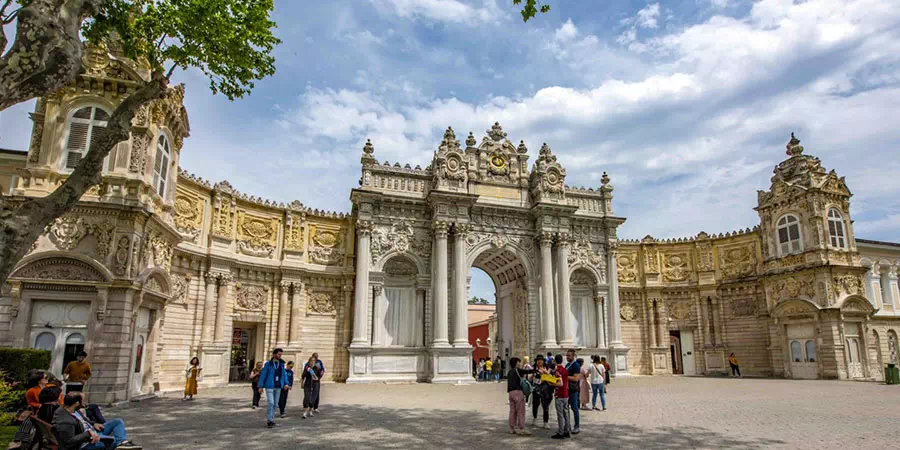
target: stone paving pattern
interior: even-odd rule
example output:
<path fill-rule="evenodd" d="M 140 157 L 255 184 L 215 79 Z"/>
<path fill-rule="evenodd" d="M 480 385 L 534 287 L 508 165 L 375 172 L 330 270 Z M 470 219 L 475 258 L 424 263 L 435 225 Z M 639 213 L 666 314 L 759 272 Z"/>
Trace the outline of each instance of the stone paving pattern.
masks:
<path fill-rule="evenodd" d="M 250 409 L 250 387 L 233 387 L 202 391 L 194 402 L 183 402 L 178 398 L 161 398 L 106 409 L 107 418 L 120 417 L 126 420 L 130 436 L 149 449 L 354 449 L 362 448 L 477 449 L 522 449 L 555 444 L 549 437 L 555 429 L 555 415 L 551 406 L 551 430 L 530 428 L 535 434 L 527 437 L 508 434 L 505 382 L 461 386 L 424 384 L 408 385 L 323 385 L 322 414 L 304 421 L 301 417 L 302 391 L 291 392 L 287 417 L 271 430 L 265 428 L 265 397 L 259 410 Z M 610 385 L 607 412 L 582 411 L 582 433 L 559 446 L 564 449 L 632 448 L 637 449 L 733 448 L 887 449 L 900 447 L 900 387 L 866 382 L 670 377 L 637 377 L 617 380 Z"/>

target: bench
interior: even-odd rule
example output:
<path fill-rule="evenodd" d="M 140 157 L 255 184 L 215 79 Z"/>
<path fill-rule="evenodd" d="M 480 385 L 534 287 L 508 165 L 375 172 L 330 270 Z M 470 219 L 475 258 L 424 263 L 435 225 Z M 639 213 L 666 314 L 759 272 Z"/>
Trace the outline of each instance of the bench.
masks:
<path fill-rule="evenodd" d="M 35 439 L 40 443 L 39 449 L 58 450 L 59 446 L 52 425 L 39 419 L 35 415 L 31 415 L 31 419 L 35 425 L 38 431 L 38 434 Z"/>

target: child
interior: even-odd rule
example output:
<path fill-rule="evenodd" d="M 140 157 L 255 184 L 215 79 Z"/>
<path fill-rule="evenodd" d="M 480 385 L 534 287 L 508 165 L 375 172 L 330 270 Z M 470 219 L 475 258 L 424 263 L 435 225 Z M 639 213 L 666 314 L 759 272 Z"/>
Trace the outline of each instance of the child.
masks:
<path fill-rule="evenodd" d="M 285 373 L 286 375 L 285 382 L 279 401 L 280 417 L 283 418 L 285 417 L 285 411 L 288 395 L 293 385 L 294 373 L 293 369 L 294 365 L 294 361 L 289 361 L 286 366 Z"/>
<path fill-rule="evenodd" d="M 259 406 L 259 402 L 261 397 L 258 384 L 260 374 L 262 371 L 263 365 L 263 361 L 257 361 L 255 368 L 251 372 L 249 378 L 252 384 L 253 393 L 252 402 L 252 408 L 256 410 Z"/>

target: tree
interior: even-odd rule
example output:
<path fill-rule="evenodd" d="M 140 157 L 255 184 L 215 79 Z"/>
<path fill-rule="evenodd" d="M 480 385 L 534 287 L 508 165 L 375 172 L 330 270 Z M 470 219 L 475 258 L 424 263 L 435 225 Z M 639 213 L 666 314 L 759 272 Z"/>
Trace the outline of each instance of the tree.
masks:
<path fill-rule="evenodd" d="M 144 105 L 164 98 L 170 91 L 169 84 L 175 69 L 198 69 L 209 78 L 211 90 L 232 100 L 245 95 L 254 87 L 254 82 L 273 74 L 275 70 L 272 50 L 280 41 L 271 33 L 277 25 L 269 19 L 274 0 L 17 0 L 0 0 L 0 15 L 4 25 L 15 23 L 15 40 L 0 60 L 0 111 L 22 102 L 49 94 L 74 82 L 82 70 L 83 36 L 90 42 L 116 41 L 131 60 L 146 62 L 152 73 L 150 81 L 128 90 L 128 96 L 113 111 L 107 124 L 93 140 L 90 150 L 64 182 L 48 196 L 39 198 L 12 198 L 0 195 L 0 286 L 6 281 L 12 270 L 47 226 L 73 208 L 88 189 L 100 182 L 103 160 L 118 143 L 128 139 L 135 114 Z M 5 48 L 8 41 L 4 30 L 0 30 L 0 47 Z"/>
<path fill-rule="evenodd" d="M 468 304 L 489 304 L 489 300 L 480 297 L 474 296 L 473 296 L 469 299 Z"/>
<path fill-rule="evenodd" d="M 546 13 L 550 11 L 550 5 L 541 3 L 536 0 L 524 0 L 524 6 L 520 12 L 523 18 L 523 22 L 526 22 L 530 19 L 535 17 L 539 11 L 541 13 Z M 523 0 L 513 0 L 513 5 L 522 5 Z"/>

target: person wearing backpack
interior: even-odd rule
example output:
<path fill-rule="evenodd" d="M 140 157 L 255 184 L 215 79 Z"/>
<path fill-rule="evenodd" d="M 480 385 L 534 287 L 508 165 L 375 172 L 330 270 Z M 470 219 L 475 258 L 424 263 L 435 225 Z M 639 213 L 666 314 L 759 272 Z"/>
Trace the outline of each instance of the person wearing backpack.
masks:
<path fill-rule="evenodd" d="M 514 357 L 509 360 L 510 370 L 507 376 L 507 389 L 509 401 L 509 420 L 510 434 L 530 435 L 531 433 L 525 429 L 525 391 L 531 392 L 531 385 L 524 376 L 536 372 L 532 369 L 526 370 L 518 368 L 519 358 Z"/>

